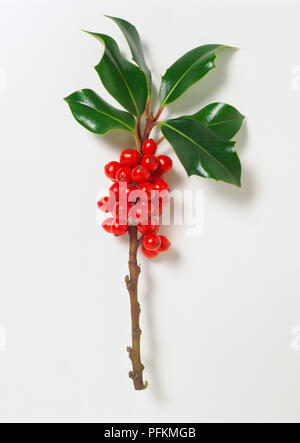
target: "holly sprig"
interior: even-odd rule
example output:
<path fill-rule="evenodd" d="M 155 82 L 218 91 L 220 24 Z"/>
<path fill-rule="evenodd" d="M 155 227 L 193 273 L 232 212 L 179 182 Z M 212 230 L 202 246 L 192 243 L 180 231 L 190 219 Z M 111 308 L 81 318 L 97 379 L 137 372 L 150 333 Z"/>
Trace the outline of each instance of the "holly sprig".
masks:
<path fill-rule="evenodd" d="M 122 130 L 132 132 L 138 152 L 126 149 L 121 155 L 120 163 L 112 162 L 106 166 L 106 175 L 115 182 L 124 182 L 127 176 L 134 186 L 139 182 L 142 189 L 155 189 L 159 191 L 169 189 L 167 183 L 161 179 L 155 180 L 147 169 L 147 157 L 148 149 L 154 155 L 159 144 L 166 139 L 173 148 L 189 177 L 194 175 L 241 186 L 241 164 L 235 149 L 236 142 L 232 140 L 243 124 L 244 117 L 236 108 L 224 103 L 212 103 L 192 115 L 182 116 L 164 121 L 160 119 L 165 108 L 171 103 L 178 99 L 191 87 L 216 67 L 215 60 L 219 51 L 231 47 L 219 44 L 211 44 L 200 46 L 188 52 L 175 62 L 162 77 L 159 96 L 160 102 L 156 113 L 149 109 L 152 96 L 152 74 L 146 62 L 140 37 L 135 27 L 126 20 L 114 17 L 109 17 L 118 25 L 127 40 L 132 56 L 132 61 L 128 61 L 121 53 L 116 41 L 109 35 L 87 32 L 105 46 L 103 56 L 95 68 L 106 90 L 124 109 L 119 109 L 111 105 L 91 89 L 80 90 L 65 98 L 75 119 L 92 133 L 104 135 L 113 130 Z M 141 269 L 136 260 L 139 246 L 146 257 L 152 258 L 169 249 L 170 243 L 166 237 L 157 237 L 159 226 L 145 223 L 145 227 L 136 220 L 120 224 L 116 218 L 106 220 L 103 225 L 104 230 L 117 236 L 129 233 L 129 275 L 125 279 L 130 298 L 132 325 L 132 346 L 127 348 L 133 369 L 129 374 L 132 379 L 136 390 L 147 389 L 148 383 L 143 381 L 144 367 L 141 360 L 140 343 L 141 339 L 140 316 L 141 311 L 138 299 L 138 282 Z M 172 160 L 164 156 L 148 160 L 160 165 L 159 172 L 163 174 L 172 168 Z M 159 127 L 163 136 L 156 142 L 149 138 L 154 127 Z M 119 194 L 119 183 L 114 183 L 110 190 L 111 195 Z M 97 204 L 102 211 L 110 197 L 105 197 Z M 149 183 L 140 183 L 138 175 L 143 174 L 148 177 Z M 133 163 L 129 165 L 121 160 L 124 155 L 129 156 Z M 118 202 L 112 211 L 120 216 L 121 207 Z M 123 208 L 123 213 L 127 214 L 127 208 Z M 127 166 L 136 167 L 132 169 Z"/>
<path fill-rule="evenodd" d="M 219 51 L 231 47 L 220 44 L 209 44 L 197 47 L 184 55 L 170 67 L 162 78 L 160 89 L 160 107 L 154 116 L 149 110 L 152 88 L 152 76 L 145 59 L 140 37 L 135 27 L 126 20 L 114 17 L 109 17 L 119 26 L 127 41 L 132 54 L 132 61 L 126 60 L 121 53 L 116 41 L 108 35 L 88 32 L 92 36 L 104 45 L 104 53 L 99 63 L 95 68 L 105 88 L 110 94 L 126 111 L 118 109 L 108 103 L 95 92 L 89 89 L 83 89 L 72 94 L 65 99 L 77 121 L 83 126 L 94 133 L 103 135 L 113 130 L 123 130 L 131 132 L 135 138 L 138 151 L 156 125 L 160 128 L 163 136 L 160 140 L 167 139 L 173 148 L 189 177 L 195 175 L 229 183 L 241 187 L 241 164 L 235 149 L 236 142 L 232 140 L 243 124 L 244 117 L 236 108 L 224 103 L 214 103 L 189 116 L 181 116 L 165 121 L 158 121 L 164 108 L 179 98 L 193 85 L 198 82 L 216 67 L 215 60 Z"/>

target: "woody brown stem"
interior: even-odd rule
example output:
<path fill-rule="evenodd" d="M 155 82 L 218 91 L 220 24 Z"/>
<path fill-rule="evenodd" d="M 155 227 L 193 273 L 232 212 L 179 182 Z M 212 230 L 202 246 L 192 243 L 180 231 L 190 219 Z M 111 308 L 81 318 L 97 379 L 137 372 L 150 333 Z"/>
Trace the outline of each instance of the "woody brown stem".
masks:
<path fill-rule="evenodd" d="M 129 267 L 130 275 L 126 277 L 126 283 L 130 298 L 131 311 L 132 329 L 132 347 L 128 347 L 127 350 L 129 354 L 129 357 L 132 363 L 133 370 L 129 373 L 129 377 L 133 380 L 135 390 L 143 390 L 147 388 L 147 383 L 145 384 L 143 380 L 143 376 L 144 366 L 141 361 L 141 354 L 140 345 L 142 332 L 140 326 L 140 315 L 141 311 L 138 299 L 138 281 L 141 270 L 137 262 L 138 243 L 137 228 L 136 226 L 130 226 L 129 229 L 130 249 L 129 254 Z"/>
<path fill-rule="evenodd" d="M 146 119 L 146 123 L 144 135 L 142 139 L 142 144 L 148 139 L 152 130 L 156 124 L 164 109 L 164 107 L 162 104 L 154 118 L 153 115 L 147 117 L 149 118 Z M 148 113 L 149 115 L 149 110 Z"/>
<path fill-rule="evenodd" d="M 165 139 L 164 135 L 163 137 L 162 137 L 157 141 L 157 145 L 161 144 Z"/>
<path fill-rule="evenodd" d="M 143 381 L 143 376 L 144 366 L 141 361 L 141 351 L 140 347 L 141 341 L 140 315 L 141 311 L 138 296 L 138 281 L 141 270 L 137 262 L 137 254 L 139 246 L 141 245 L 142 239 L 138 240 L 138 230 L 136 226 L 129 226 L 129 276 L 126 276 L 125 280 L 130 297 L 131 313 L 132 331 L 132 346 L 127 348 L 128 353 L 132 364 L 133 370 L 129 373 L 129 377 L 133 380 L 134 387 L 137 391 L 147 389 L 148 383 Z M 152 130 L 159 118 L 163 110 L 163 106 L 160 107 L 156 116 L 150 115 L 149 112 L 149 98 L 146 107 L 146 122 L 144 134 L 142 137 L 141 128 L 141 121 L 139 117 L 137 120 L 137 124 L 135 136 L 136 146 L 138 151 L 141 152 L 141 147 L 143 143 L 149 136 Z"/>
<path fill-rule="evenodd" d="M 162 113 L 164 109 L 164 105 L 161 105 L 154 119 L 154 122 L 157 122 Z"/>

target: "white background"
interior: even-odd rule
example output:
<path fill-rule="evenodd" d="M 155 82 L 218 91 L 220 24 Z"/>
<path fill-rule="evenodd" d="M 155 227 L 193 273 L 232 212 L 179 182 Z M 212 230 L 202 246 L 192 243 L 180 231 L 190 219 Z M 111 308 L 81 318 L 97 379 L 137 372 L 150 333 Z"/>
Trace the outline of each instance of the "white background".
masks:
<path fill-rule="evenodd" d="M 6 344 L 0 352 L 0 416 L 5 420 L 181 421 L 300 421 L 300 353 L 292 331 L 300 323 L 299 242 L 299 171 L 300 153 L 299 136 L 300 84 L 292 73 L 300 64 L 299 1 L 243 1 L 155 0 L 151 2 L 111 0 L 0 0 L 0 62 L 2 77 L 0 96 L 0 209 L 1 213 L 0 252 L 0 326 L 6 333 Z M 167 67 L 192 47 L 207 43 L 223 43 L 239 47 L 241 51 L 223 53 L 218 60 L 218 68 L 169 108 L 173 116 L 192 112 L 213 101 L 226 101 L 247 115 L 247 123 L 238 136 L 238 150 L 244 167 L 243 190 L 194 177 L 190 180 L 166 143 L 161 150 L 173 156 L 176 171 L 168 177 L 173 187 L 200 189 L 205 192 L 205 232 L 201 237 L 187 238 L 184 227 L 166 229 L 173 244 L 173 251 L 157 262 L 142 262 L 141 292 L 143 341 L 143 357 L 150 386 L 146 392 L 135 392 L 127 375 L 130 367 L 125 347 L 130 344 L 129 302 L 123 279 L 127 271 L 127 243 L 107 236 L 96 222 L 96 195 L 109 184 L 103 173 L 104 163 L 117 158 L 121 149 L 132 145 L 131 137 L 121 132 L 103 138 L 92 135 L 75 122 L 62 98 L 81 87 L 93 88 L 110 101 L 92 67 L 100 60 L 102 49 L 97 41 L 82 33 L 80 29 L 107 33 L 118 39 L 122 50 L 129 55 L 124 39 L 115 25 L 100 14 L 110 14 L 128 19 L 136 25 L 144 40 L 147 58 L 155 74 L 156 85 Z"/>

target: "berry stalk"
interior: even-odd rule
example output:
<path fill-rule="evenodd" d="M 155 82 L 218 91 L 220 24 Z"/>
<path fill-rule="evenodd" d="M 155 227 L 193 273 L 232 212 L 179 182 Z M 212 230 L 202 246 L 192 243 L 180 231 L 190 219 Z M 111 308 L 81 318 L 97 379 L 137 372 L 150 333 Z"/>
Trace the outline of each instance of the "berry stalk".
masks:
<path fill-rule="evenodd" d="M 132 334 L 132 347 L 128 347 L 127 349 L 132 365 L 133 370 L 129 372 L 129 377 L 133 380 L 134 388 L 138 391 L 147 389 L 148 385 L 148 382 L 144 383 L 143 378 L 143 372 L 145 368 L 141 360 L 141 339 L 142 331 L 140 327 L 140 318 L 141 310 L 138 295 L 138 286 L 139 276 L 141 272 L 141 269 L 137 261 L 137 255 L 139 246 L 138 235 L 138 230 L 136 226 L 131 226 L 128 231 L 129 233 L 129 275 L 126 276 L 125 280 L 130 299 L 131 314 Z M 138 152 L 141 152 L 141 144 L 143 137 L 141 133 L 140 118 L 137 122 L 136 143 Z M 149 114 L 149 100 L 148 98 L 146 109 L 146 119 L 149 119 L 148 112 Z"/>
<path fill-rule="evenodd" d="M 129 269 L 130 275 L 125 278 L 126 283 L 130 298 L 131 313 L 132 333 L 132 347 L 128 347 L 127 349 L 132 365 L 133 370 L 129 372 L 129 377 L 133 380 L 134 388 L 138 391 L 147 389 L 148 386 L 148 382 L 144 383 L 143 378 L 143 372 L 145 368 L 141 360 L 141 339 L 142 331 L 140 327 L 140 318 L 141 310 L 138 295 L 138 282 L 141 269 L 137 261 L 137 255 L 140 244 L 138 238 L 138 230 L 136 226 L 132 226 L 128 228 L 129 236 Z M 153 120 L 149 113 L 149 98 L 146 105 L 146 123 L 144 135 L 141 134 L 141 130 L 140 119 L 137 120 L 136 144 L 138 152 L 141 152 L 141 147 L 143 143 L 149 136 L 153 127 Z M 157 120 L 160 114 L 158 113 Z"/>
<path fill-rule="evenodd" d="M 143 376 L 144 366 L 141 361 L 141 357 L 140 344 L 142 332 L 140 326 L 140 315 L 141 311 L 138 299 L 138 282 L 141 269 L 137 262 L 138 240 L 137 227 L 132 225 L 129 229 L 129 242 L 130 246 L 129 255 L 129 267 L 130 275 L 126 277 L 126 283 L 130 298 L 131 311 L 132 331 L 132 347 L 128 347 L 127 350 L 132 363 L 133 370 L 129 373 L 129 377 L 133 380 L 134 386 L 136 390 L 143 390 L 147 388 L 148 384 L 143 382 Z"/>

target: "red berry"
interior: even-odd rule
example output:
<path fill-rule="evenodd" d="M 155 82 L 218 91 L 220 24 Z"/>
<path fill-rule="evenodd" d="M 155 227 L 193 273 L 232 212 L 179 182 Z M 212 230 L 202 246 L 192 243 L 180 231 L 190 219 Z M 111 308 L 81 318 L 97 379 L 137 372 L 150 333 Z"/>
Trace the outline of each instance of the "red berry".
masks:
<path fill-rule="evenodd" d="M 119 236 L 121 236 L 125 235 L 128 231 L 128 225 L 121 221 L 118 221 L 114 220 L 111 226 L 111 230 L 112 234 L 118 237 Z"/>
<path fill-rule="evenodd" d="M 149 180 L 150 176 L 150 173 L 148 169 L 140 165 L 138 166 L 136 166 L 132 171 L 132 178 L 134 182 L 139 183 L 143 183 Z"/>
<path fill-rule="evenodd" d="M 169 187 L 167 183 L 162 179 L 158 179 L 153 183 L 156 190 L 160 192 L 163 191 L 169 191 Z"/>
<path fill-rule="evenodd" d="M 110 192 L 115 199 L 115 201 L 119 201 L 120 196 L 120 192 L 119 183 L 115 183 L 109 188 Z"/>
<path fill-rule="evenodd" d="M 141 159 L 141 155 L 137 150 L 133 149 L 127 149 L 122 152 L 120 158 L 121 165 L 133 168 L 139 164 Z"/>
<path fill-rule="evenodd" d="M 149 259 L 157 258 L 156 257 L 160 254 L 156 251 L 152 251 L 148 250 L 142 246 L 142 251 L 143 255 Z"/>
<path fill-rule="evenodd" d="M 120 200 L 124 199 L 124 201 L 129 201 L 129 198 L 132 191 L 136 191 L 136 187 L 132 184 L 131 184 L 128 186 L 124 187 L 122 186 L 119 193 L 120 197 L 119 200 L 122 201 Z"/>
<path fill-rule="evenodd" d="M 116 175 L 121 166 L 119 162 L 112 161 L 105 166 L 105 175 L 110 179 L 113 181 L 117 180 L 116 179 Z"/>
<path fill-rule="evenodd" d="M 169 191 L 163 191 L 162 193 L 161 191 L 160 198 L 162 203 L 162 207 L 165 208 L 167 205 L 168 207 L 169 201 Z"/>
<path fill-rule="evenodd" d="M 140 224 L 138 226 L 138 230 L 142 235 L 157 234 L 159 231 L 159 225 L 154 224 L 150 223 L 146 225 Z"/>
<path fill-rule="evenodd" d="M 149 215 L 148 205 L 145 205 L 141 203 L 136 204 L 138 205 L 133 206 L 129 212 L 129 220 L 137 224 L 139 223 L 143 224 L 147 223 L 147 222 Z"/>
<path fill-rule="evenodd" d="M 167 156 L 163 155 L 162 155 L 158 157 L 159 166 L 158 167 L 158 171 L 160 174 L 164 174 L 168 172 L 172 169 L 173 165 L 173 162 L 171 158 Z"/>
<path fill-rule="evenodd" d="M 161 241 L 161 245 L 159 249 L 158 250 L 159 253 L 168 251 L 168 250 L 171 246 L 171 244 L 167 237 L 163 236 L 160 236 Z"/>
<path fill-rule="evenodd" d="M 114 199 L 110 197 L 103 197 L 97 204 L 99 209 L 103 212 L 105 213 L 109 213 L 112 212 L 114 204 Z"/>
<path fill-rule="evenodd" d="M 159 162 L 157 158 L 155 156 L 151 155 L 144 155 L 141 162 L 141 165 L 148 169 L 150 173 L 152 173 L 156 171 L 159 166 Z"/>
<path fill-rule="evenodd" d="M 142 147 L 142 151 L 144 155 L 155 155 L 155 154 L 157 150 L 157 144 L 154 140 L 150 139 L 146 141 L 145 142 Z"/>
<path fill-rule="evenodd" d="M 151 251 L 157 251 L 160 247 L 161 245 L 161 241 L 160 237 L 155 234 L 149 234 L 144 238 L 143 243 L 144 248 Z"/>
<path fill-rule="evenodd" d="M 116 176 L 116 180 L 119 182 L 128 183 L 128 184 L 132 183 L 132 179 L 131 175 L 132 169 L 128 167 L 121 167 L 118 171 Z"/>
<path fill-rule="evenodd" d="M 112 217 L 107 219 L 103 222 L 102 226 L 104 230 L 108 233 L 112 233 L 111 228 L 114 221 L 114 218 Z"/>
<path fill-rule="evenodd" d="M 159 225 L 155 225 L 155 230 L 154 228 L 153 234 L 158 234 L 159 230 L 160 230 L 160 226 Z"/>
<path fill-rule="evenodd" d="M 154 185 L 153 184 L 149 182 L 144 182 L 146 183 L 142 183 L 138 186 L 138 190 L 145 192 L 148 198 L 151 198 L 153 196 L 155 189 Z"/>
<path fill-rule="evenodd" d="M 128 219 L 128 215 L 130 210 L 132 206 L 130 203 L 127 203 L 127 205 L 122 205 L 121 203 L 117 203 L 114 209 L 113 210 L 113 214 L 116 219 L 124 221 Z"/>
<path fill-rule="evenodd" d="M 154 199 L 149 206 L 150 213 L 155 217 L 159 217 L 162 215 L 164 206 L 163 207 L 163 202 L 161 198 L 159 199 Z"/>

